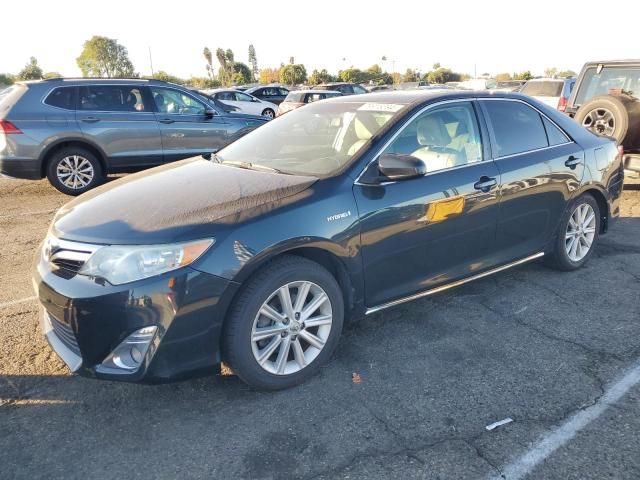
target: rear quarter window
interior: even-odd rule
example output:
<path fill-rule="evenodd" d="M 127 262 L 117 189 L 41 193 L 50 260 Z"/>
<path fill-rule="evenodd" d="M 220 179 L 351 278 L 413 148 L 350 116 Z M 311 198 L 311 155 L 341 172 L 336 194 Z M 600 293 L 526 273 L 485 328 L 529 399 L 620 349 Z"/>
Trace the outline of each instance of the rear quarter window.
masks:
<path fill-rule="evenodd" d="M 525 152 L 549 146 L 544 126 L 540 115 L 537 111 L 523 103 L 514 101 L 504 101 L 497 100 L 483 102 L 487 111 L 493 130 L 495 140 L 496 158 Z"/>
<path fill-rule="evenodd" d="M 54 107 L 61 108 L 69 110 L 75 110 L 75 87 L 59 87 L 50 92 L 43 103 Z"/>

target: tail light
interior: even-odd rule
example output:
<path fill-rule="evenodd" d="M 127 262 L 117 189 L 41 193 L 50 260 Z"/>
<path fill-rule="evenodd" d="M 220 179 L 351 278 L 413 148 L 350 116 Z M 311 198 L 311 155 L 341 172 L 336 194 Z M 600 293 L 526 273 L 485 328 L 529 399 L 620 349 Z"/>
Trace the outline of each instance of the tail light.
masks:
<path fill-rule="evenodd" d="M 622 157 L 624 156 L 624 149 L 623 145 L 617 145 L 618 154 Z"/>
<path fill-rule="evenodd" d="M 18 128 L 12 123 L 8 121 L 4 120 L 0 120 L 0 133 L 9 134 L 22 134 L 22 131 Z"/>
<path fill-rule="evenodd" d="M 557 107 L 557 111 L 558 110 L 562 112 L 565 112 L 567 107 L 568 101 L 567 97 L 560 97 Z"/>

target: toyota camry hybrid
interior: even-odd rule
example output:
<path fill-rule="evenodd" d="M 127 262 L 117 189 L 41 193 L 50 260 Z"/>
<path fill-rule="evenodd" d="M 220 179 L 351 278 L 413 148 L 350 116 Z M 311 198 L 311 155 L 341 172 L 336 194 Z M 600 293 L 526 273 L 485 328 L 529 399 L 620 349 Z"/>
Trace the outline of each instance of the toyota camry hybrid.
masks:
<path fill-rule="evenodd" d="M 34 267 L 34 285 L 43 308 L 42 326 L 49 343 L 72 371 L 86 376 L 112 380 L 154 382 L 216 372 L 222 360 L 247 384 L 264 389 L 286 388 L 306 380 L 328 360 L 336 348 L 344 322 L 539 259 L 560 270 L 579 269 L 593 253 L 599 238 L 618 215 L 624 173 L 616 143 L 594 135 L 567 117 L 527 96 L 465 91 L 375 93 L 324 100 L 293 111 L 252 132 L 208 158 L 192 158 L 119 179 L 76 198 L 57 211 Z"/>

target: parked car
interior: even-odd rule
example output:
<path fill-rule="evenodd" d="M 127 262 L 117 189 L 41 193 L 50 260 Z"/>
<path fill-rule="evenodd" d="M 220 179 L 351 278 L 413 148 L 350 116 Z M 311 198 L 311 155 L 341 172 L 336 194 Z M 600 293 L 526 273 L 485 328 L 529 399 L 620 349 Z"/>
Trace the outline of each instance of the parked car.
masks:
<path fill-rule="evenodd" d="M 208 103 L 211 103 L 220 110 L 229 113 L 237 112 L 240 110 L 239 108 L 219 101 L 204 92 L 205 91 L 191 89 L 192 92 L 202 99 Z"/>
<path fill-rule="evenodd" d="M 430 85 L 431 84 L 427 81 L 416 81 L 412 82 L 403 82 L 399 83 L 398 88 L 398 89 L 403 90 L 417 89 L 419 87 L 426 87 Z"/>
<path fill-rule="evenodd" d="M 130 79 L 55 79 L 32 82 L 18 83 L 0 98 L 0 173 L 17 178 L 40 179 L 46 176 L 54 187 L 65 194 L 78 195 L 99 185 L 108 173 L 130 172 L 197 155 L 214 152 L 266 122 L 265 118 L 224 112 L 190 90 L 174 84 L 155 80 Z"/>
<path fill-rule="evenodd" d="M 350 83 L 346 82 L 333 82 L 331 83 L 321 84 L 313 87 L 314 89 L 319 90 L 324 90 L 337 91 L 346 96 L 349 95 L 361 94 L 368 93 L 364 87 L 359 84 Z"/>
<path fill-rule="evenodd" d="M 275 104 L 258 98 L 245 92 L 232 89 L 212 89 L 203 91 L 217 101 L 239 108 L 239 112 L 254 115 L 260 115 L 270 119 L 274 118 L 279 106 Z"/>
<path fill-rule="evenodd" d="M 246 93 L 265 101 L 278 105 L 285 99 L 289 92 L 287 88 L 281 86 L 275 85 L 269 85 L 265 86 L 258 86 L 246 89 L 245 92 Z"/>
<path fill-rule="evenodd" d="M 122 381 L 156 381 L 214 371 L 221 359 L 245 382 L 264 389 L 286 388 L 306 380 L 330 358 L 337 345 L 345 319 L 355 319 L 541 258 L 561 270 L 577 270 L 591 258 L 600 237 L 619 215 L 623 176 L 615 142 L 591 134 L 566 116 L 524 95 L 450 90 L 446 92 L 407 91 L 332 98 L 305 106 L 264 125 L 220 151 L 210 162 L 197 157 L 110 182 L 62 207 L 53 221 L 35 265 L 33 282 L 44 311 L 43 326 L 46 337 L 71 370 L 83 376 Z"/>
<path fill-rule="evenodd" d="M 527 81 L 520 90 L 520 93 L 530 96 L 560 111 L 564 112 L 569 98 L 576 81 L 576 78 L 553 79 L 555 78 L 538 78 Z"/>
<path fill-rule="evenodd" d="M 496 79 L 486 78 L 477 78 L 475 79 L 471 79 L 459 82 L 458 88 L 473 90 L 488 90 L 496 88 L 497 84 Z"/>
<path fill-rule="evenodd" d="M 277 113 L 277 117 L 283 114 L 312 102 L 343 95 L 340 92 L 327 90 L 317 90 L 311 89 L 309 90 L 304 90 L 290 91 L 288 95 L 285 99 L 279 106 Z"/>
<path fill-rule="evenodd" d="M 623 61 L 598 61 L 586 63 L 581 70 L 565 111 L 584 127 L 599 135 L 603 135 L 615 139 L 624 151 L 625 168 L 631 172 L 640 174 L 640 60 L 627 60 Z"/>
<path fill-rule="evenodd" d="M 372 85 L 374 86 L 367 87 L 367 89 L 369 93 L 385 91 L 392 91 L 394 90 L 393 85 Z"/>

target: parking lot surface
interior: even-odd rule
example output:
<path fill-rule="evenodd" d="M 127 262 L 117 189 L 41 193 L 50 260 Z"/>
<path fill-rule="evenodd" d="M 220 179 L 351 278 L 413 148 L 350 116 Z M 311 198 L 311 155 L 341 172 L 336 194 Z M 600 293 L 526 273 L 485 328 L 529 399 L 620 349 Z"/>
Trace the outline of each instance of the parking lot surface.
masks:
<path fill-rule="evenodd" d="M 536 262 L 453 290 L 381 312 L 346 328 L 334 359 L 315 378 L 300 387 L 275 393 L 254 392 L 231 375 L 153 386 L 101 382 L 72 376 L 41 337 L 29 271 L 36 250 L 56 209 L 69 200 L 45 183 L 0 179 L 0 230 L 4 242 L 0 250 L 0 478 L 141 478 L 372 479 L 381 478 L 424 479 L 494 478 L 570 479 L 601 478 L 640 479 L 640 181 L 631 181 L 624 190 L 623 216 L 601 241 L 599 249 L 584 269 L 570 273 L 555 272 Z M 514 421 L 488 431 L 485 426 L 508 417 Z"/>

